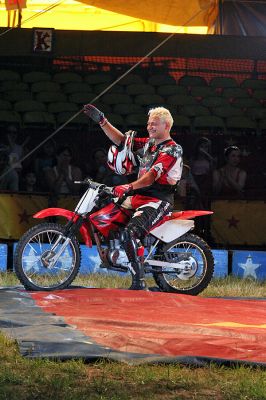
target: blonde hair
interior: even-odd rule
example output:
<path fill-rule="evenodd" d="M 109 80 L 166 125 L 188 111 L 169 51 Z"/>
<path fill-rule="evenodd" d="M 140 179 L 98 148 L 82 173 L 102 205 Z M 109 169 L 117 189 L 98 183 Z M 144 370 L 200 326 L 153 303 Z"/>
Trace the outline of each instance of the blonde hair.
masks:
<path fill-rule="evenodd" d="M 169 110 L 163 107 L 156 107 L 149 110 L 148 115 L 153 117 L 157 117 L 164 120 L 165 122 L 169 124 L 170 128 L 171 129 L 173 125 L 173 118 Z"/>

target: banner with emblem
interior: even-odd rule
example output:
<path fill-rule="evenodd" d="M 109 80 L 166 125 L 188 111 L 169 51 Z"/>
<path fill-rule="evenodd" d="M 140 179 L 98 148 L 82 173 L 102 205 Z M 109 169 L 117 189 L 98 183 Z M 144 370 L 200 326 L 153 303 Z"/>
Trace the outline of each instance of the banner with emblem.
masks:
<path fill-rule="evenodd" d="M 48 203 L 46 196 L 15 194 L 16 195 L 6 194 L 1 194 L 0 199 L 0 237 L 3 239 L 19 239 L 23 233 L 38 222 L 33 217 L 34 214 L 42 209 L 47 207 Z"/>
<path fill-rule="evenodd" d="M 266 206 L 264 201 L 227 200 L 217 200 L 212 202 L 212 210 L 214 213 L 212 217 L 212 221 L 211 232 L 214 239 L 217 244 L 230 245 L 266 245 Z"/>
<path fill-rule="evenodd" d="M 78 196 L 65 196 L 63 195 L 56 198 L 48 198 L 48 196 L 42 195 L 14 194 L 8 194 L 2 193 L 0 196 L 0 218 L 1 222 L 0 227 L 0 239 L 19 239 L 27 230 L 41 221 L 32 217 L 37 212 L 48 207 L 58 207 L 73 210 L 78 201 Z M 64 222 L 59 217 L 58 222 Z"/>

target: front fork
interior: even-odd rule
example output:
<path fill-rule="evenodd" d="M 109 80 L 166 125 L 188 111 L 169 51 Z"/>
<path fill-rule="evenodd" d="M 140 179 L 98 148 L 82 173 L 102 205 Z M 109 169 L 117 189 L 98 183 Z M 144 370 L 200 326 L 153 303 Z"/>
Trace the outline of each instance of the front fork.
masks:
<path fill-rule="evenodd" d="M 64 234 L 59 236 L 58 238 L 52 247 L 49 251 L 50 252 L 46 252 L 41 256 L 41 260 L 44 266 L 48 269 L 52 269 L 55 265 L 63 253 L 70 242 L 72 237 L 73 237 L 80 228 L 83 222 L 83 221 L 82 217 L 79 217 L 76 221 L 70 220 L 66 225 L 64 230 L 65 230 Z M 59 246 L 63 238 L 67 238 L 59 248 L 58 252 L 56 252 L 57 247 Z"/>

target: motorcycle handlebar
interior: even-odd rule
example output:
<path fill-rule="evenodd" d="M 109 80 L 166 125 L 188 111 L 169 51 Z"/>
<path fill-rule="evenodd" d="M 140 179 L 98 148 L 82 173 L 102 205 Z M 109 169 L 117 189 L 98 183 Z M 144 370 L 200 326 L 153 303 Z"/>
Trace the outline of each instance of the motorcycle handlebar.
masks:
<path fill-rule="evenodd" d="M 115 203 L 119 206 L 122 204 L 125 199 L 126 195 L 125 195 L 120 198 L 116 198 L 118 197 L 114 196 L 113 189 L 113 187 L 106 186 L 105 184 L 100 184 L 102 183 L 94 182 L 92 179 L 88 178 L 84 179 L 86 180 L 78 181 L 74 181 L 75 184 L 86 185 L 93 189 L 96 189 L 100 187 L 99 194 L 100 195 L 104 193 L 111 196 L 114 200 L 115 198 Z"/>
<path fill-rule="evenodd" d="M 85 185 L 87 185 L 94 189 L 95 189 L 102 184 L 95 182 L 88 178 L 86 179 L 85 179 L 81 181 L 74 181 L 74 184 Z"/>
<path fill-rule="evenodd" d="M 80 181 L 74 181 L 74 184 L 85 185 L 86 185 L 93 189 L 97 189 L 97 188 L 101 187 L 102 191 L 104 191 L 110 194 L 112 194 L 112 187 L 109 187 L 105 185 L 94 181 L 88 178 L 89 179 L 87 179 Z"/>

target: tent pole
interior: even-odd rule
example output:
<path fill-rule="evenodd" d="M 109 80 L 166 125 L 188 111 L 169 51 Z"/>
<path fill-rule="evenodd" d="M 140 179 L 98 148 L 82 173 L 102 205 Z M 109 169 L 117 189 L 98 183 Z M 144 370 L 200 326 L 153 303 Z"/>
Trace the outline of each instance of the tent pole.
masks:
<path fill-rule="evenodd" d="M 219 0 L 219 34 L 222 35 L 223 35 L 223 0 Z"/>

